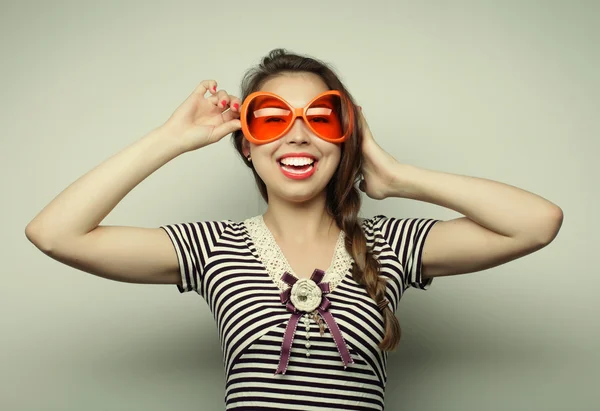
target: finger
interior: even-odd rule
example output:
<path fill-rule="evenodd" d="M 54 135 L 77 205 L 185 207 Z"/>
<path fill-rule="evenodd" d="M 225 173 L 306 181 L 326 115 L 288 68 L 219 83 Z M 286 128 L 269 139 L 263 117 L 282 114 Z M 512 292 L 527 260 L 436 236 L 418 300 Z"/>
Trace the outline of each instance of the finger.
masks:
<path fill-rule="evenodd" d="M 364 192 L 365 192 L 366 186 L 365 180 L 364 179 L 360 181 L 359 186 L 359 190 L 363 191 Z"/>
<path fill-rule="evenodd" d="M 216 92 L 217 84 L 216 80 L 203 80 L 196 88 L 193 93 L 199 95 L 204 96 L 208 90 L 209 91 L 213 94 Z"/>
<path fill-rule="evenodd" d="M 219 108 L 223 109 L 227 108 L 230 102 L 231 98 L 228 93 L 224 90 L 219 90 L 216 94 L 212 96 L 207 99 L 208 100 L 213 104 Z"/>
<path fill-rule="evenodd" d="M 210 98 L 212 102 L 220 108 L 224 108 L 229 107 L 230 109 L 239 113 L 241 109 L 242 102 L 240 98 L 236 96 L 228 94 L 226 91 L 222 90 L 222 94 L 220 90 L 215 96 L 213 96 Z"/>
<path fill-rule="evenodd" d="M 235 111 L 232 109 L 225 111 L 222 115 L 223 122 L 228 122 L 235 119 L 239 119 L 240 117 L 240 113 L 237 111 Z"/>
<path fill-rule="evenodd" d="M 359 120 L 362 124 L 364 126 L 368 126 L 368 124 L 366 120 L 366 118 L 362 109 L 362 107 L 358 106 L 359 108 Z"/>
<path fill-rule="evenodd" d="M 239 113 L 241 109 L 242 102 L 240 98 L 236 96 L 230 95 L 230 106 L 231 110 L 233 110 Z"/>
<path fill-rule="evenodd" d="M 234 119 L 232 120 L 224 123 L 214 128 L 213 134 L 221 135 L 224 136 L 234 132 L 240 129 L 241 129 L 241 123 L 239 119 Z"/>

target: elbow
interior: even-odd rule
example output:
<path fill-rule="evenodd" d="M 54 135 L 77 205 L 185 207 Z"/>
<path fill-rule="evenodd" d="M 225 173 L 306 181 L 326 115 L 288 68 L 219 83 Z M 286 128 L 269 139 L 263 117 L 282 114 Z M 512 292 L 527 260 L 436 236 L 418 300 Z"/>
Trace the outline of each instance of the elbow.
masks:
<path fill-rule="evenodd" d="M 34 223 L 36 222 L 31 222 L 26 226 L 25 231 L 25 235 L 27 239 L 41 251 L 48 255 L 51 251 L 51 246 L 49 241 L 42 236 L 39 227 Z"/>
<path fill-rule="evenodd" d="M 32 221 L 26 226 L 25 231 L 25 235 L 28 240 L 32 243 L 35 244 L 36 242 L 37 234 Z"/>
<path fill-rule="evenodd" d="M 557 206 L 553 206 L 544 219 L 542 224 L 538 232 L 538 240 L 541 246 L 545 246 L 551 243 L 555 239 L 559 232 L 562 226 L 564 216 L 563 212 L 561 208 Z"/>

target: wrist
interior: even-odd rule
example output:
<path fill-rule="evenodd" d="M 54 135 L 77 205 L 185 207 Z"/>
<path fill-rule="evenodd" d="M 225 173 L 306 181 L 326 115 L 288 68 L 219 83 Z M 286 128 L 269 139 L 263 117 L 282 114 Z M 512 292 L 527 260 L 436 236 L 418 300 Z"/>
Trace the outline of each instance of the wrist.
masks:
<path fill-rule="evenodd" d="M 418 199 L 419 197 L 418 188 L 416 183 L 418 175 L 422 170 L 412 165 L 397 163 L 393 169 L 393 177 L 388 187 L 388 197 L 393 197 L 413 199 Z"/>
<path fill-rule="evenodd" d="M 146 134 L 143 139 L 148 141 L 152 146 L 156 147 L 167 156 L 171 159 L 176 157 L 186 152 L 187 151 L 172 132 L 161 126 Z"/>

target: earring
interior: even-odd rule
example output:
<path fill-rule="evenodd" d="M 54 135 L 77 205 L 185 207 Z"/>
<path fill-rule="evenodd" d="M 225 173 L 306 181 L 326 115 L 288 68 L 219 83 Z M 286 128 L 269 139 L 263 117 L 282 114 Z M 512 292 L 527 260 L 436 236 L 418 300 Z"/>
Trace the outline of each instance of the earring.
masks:
<path fill-rule="evenodd" d="M 251 160 L 251 156 L 249 154 L 247 157 L 248 162 L 252 161 Z"/>

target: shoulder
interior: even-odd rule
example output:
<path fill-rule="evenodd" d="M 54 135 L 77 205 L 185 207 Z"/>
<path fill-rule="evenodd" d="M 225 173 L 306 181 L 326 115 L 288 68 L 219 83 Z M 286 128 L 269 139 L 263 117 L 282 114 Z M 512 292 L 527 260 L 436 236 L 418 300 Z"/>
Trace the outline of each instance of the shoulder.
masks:
<path fill-rule="evenodd" d="M 162 227 L 187 226 L 202 228 L 210 228 L 222 230 L 228 229 L 236 231 L 237 230 L 244 230 L 262 226 L 262 215 L 255 215 L 257 216 L 248 217 L 244 219 L 240 220 L 225 219 L 219 220 L 201 220 L 190 222 L 183 222 L 163 225 Z"/>
<path fill-rule="evenodd" d="M 161 225 L 161 227 L 181 227 L 198 228 L 200 229 L 209 227 L 218 228 L 226 228 L 236 226 L 240 222 L 235 222 L 231 220 L 200 220 L 198 221 L 194 221 L 173 223 Z"/>
<path fill-rule="evenodd" d="M 204 220 L 188 222 L 182 222 L 162 225 L 160 227 L 169 232 L 178 234 L 182 236 L 193 237 L 211 237 L 215 239 L 219 237 L 226 232 L 236 235 L 244 230 L 244 222 L 227 219 L 221 220 Z"/>
<path fill-rule="evenodd" d="M 382 215 L 377 215 L 372 217 L 366 218 L 359 218 L 358 220 L 362 227 L 367 228 L 371 228 L 375 226 L 378 226 L 384 220 L 388 219 L 386 216 Z"/>
<path fill-rule="evenodd" d="M 403 219 L 390 218 L 384 215 L 377 215 L 372 217 L 366 218 L 360 218 L 359 221 L 363 230 L 367 236 L 374 235 L 377 233 L 382 231 L 388 225 L 397 221 L 401 221 Z"/>
<path fill-rule="evenodd" d="M 427 233 L 438 220 L 430 218 L 414 217 L 406 217 L 402 218 L 392 217 L 388 217 L 384 215 L 377 215 L 369 218 L 359 219 L 361 225 L 367 237 L 372 237 L 381 236 L 388 239 L 400 237 L 406 238 L 421 234 Z"/>

